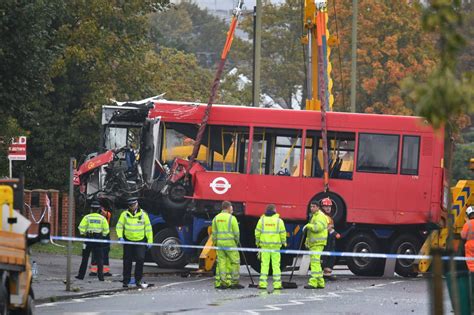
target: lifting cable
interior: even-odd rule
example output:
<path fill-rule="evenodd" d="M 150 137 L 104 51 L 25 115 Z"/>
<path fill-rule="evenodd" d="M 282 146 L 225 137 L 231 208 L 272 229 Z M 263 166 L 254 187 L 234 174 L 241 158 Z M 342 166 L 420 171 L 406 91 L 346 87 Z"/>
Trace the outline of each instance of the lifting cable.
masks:
<path fill-rule="evenodd" d="M 327 72 L 326 68 L 327 64 L 326 57 L 327 59 L 327 41 L 325 29 L 325 20 L 324 7 L 319 7 L 317 11 L 317 20 L 316 27 L 318 51 L 318 62 L 319 76 L 318 74 L 321 105 L 321 123 L 323 146 L 323 150 L 324 190 L 325 192 L 329 191 L 329 175 L 328 171 L 329 167 L 328 158 L 328 151 L 327 128 L 326 113 L 329 103 L 329 98 L 327 86 Z"/>
<path fill-rule="evenodd" d="M 223 49 L 220 60 L 213 83 L 211 89 L 211 91 L 207 106 L 201 123 L 198 131 L 191 156 L 189 157 L 188 172 L 191 167 L 198 154 L 199 148 L 202 141 L 203 135 L 206 128 L 212 106 L 216 96 L 217 90 L 219 86 L 220 80 L 224 67 L 233 39 L 239 16 L 241 15 L 242 8 L 243 4 L 243 0 L 239 0 L 237 6 L 234 10 L 233 15 L 227 35 L 226 42 Z"/>

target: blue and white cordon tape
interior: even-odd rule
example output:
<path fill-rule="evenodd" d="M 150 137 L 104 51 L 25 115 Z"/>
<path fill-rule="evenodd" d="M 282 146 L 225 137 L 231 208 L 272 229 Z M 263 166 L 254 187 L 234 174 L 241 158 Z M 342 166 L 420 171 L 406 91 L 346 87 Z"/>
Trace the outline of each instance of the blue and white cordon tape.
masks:
<path fill-rule="evenodd" d="M 347 257 L 360 257 L 373 258 L 396 259 L 412 259 L 416 260 L 427 259 L 431 259 L 432 255 L 416 255 L 396 254 L 374 253 L 339 252 L 317 251 L 303 250 L 283 249 L 279 250 L 242 247 L 224 247 L 210 246 L 192 245 L 174 244 L 173 247 L 197 249 L 210 248 L 208 249 L 250 252 L 279 252 L 283 254 L 309 255 L 314 254 L 326 256 Z M 64 241 L 91 242 L 101 243 L 120 244 L 141 245 L 162 247 L 163 246 L 171 246 L 169 245 L 164 245 L 160 243 L 155 243 L 149 244 L 145 242 L 136 242 L 112 240 L 81 238 L 77 237 L 55 236 L 51 236 L 51 240 Z M 450 256 L 442 256 L 443 260 L 453 259 L 459 261 L 474 260 L 474 257 Z"/>

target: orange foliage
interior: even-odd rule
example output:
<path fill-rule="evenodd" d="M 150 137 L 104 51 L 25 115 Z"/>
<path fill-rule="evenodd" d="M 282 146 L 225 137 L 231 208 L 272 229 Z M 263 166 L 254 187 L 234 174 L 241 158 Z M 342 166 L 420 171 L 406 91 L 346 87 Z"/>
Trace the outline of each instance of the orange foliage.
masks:
<path fill-rule="evenodd" d="M 426 76 L 436 63 L 435 41 L 433 37 L 424 33 L 421 24 L 421 9 L 408 1 L 383 1 L 359 0 L 357 60 L 357 111 L 364 112 L 391 114 L 412 115 L 413 111 L 409 108 L 402 98 L 400 86 L 401 81 L 408 76 L 413 76 L 420 79 Z M 350 94 L 351 43 L 352 1 L 335 0 L 340 43 L 340 47 L 333 47 L 331 54 L 333 69 L 332 75 L 334 84 L 333 91 L 335 97 L 334 110 L 349 110 Z M 333 3 L 329 7 L 329 26 L 331 35 L 336 33 Z M 339 52 L 342 60 L 342 70 L 339 64 Z M 342 102 L 342 96 L 344 92 L 345 105 Z M 341 82 L 341 72 L 343 78 Z"/>

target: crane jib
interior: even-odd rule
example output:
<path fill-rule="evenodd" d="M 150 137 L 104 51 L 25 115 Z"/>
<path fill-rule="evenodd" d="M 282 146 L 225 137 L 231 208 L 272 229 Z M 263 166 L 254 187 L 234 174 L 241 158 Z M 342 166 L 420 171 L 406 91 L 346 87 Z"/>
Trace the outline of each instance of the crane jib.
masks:
<path fill-rule="evenodd" d="M 189 158 L 189 163 L 187 168 L 187 172 L 192 166 L 194 161 L 197 157 L 202 140 L 207 124 L 209 117 L 210 111 L 214 102 L 218 87 L 219 87 L 220 80 L 224 67 L 226 59 L 232 43 L 239 16 L 240 16 L 243 4 L 243 0 L 239 0 L 237 6 L 234 11 L 231 23 L 229 29 L 224 47 L 221 56 L 214 80 L 211 89 L 211 91 L 207 106 L 200 125 L 193 148 L 192 154 Z"/>

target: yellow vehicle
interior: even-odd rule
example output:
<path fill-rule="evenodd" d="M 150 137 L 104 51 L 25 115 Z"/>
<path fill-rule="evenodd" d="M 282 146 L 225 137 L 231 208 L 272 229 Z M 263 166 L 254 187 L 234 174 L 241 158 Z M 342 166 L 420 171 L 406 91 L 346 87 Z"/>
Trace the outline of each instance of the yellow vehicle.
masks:
<path fill-rule="evenodd" d="M 41 223 L 39 227 L 39 235 L 33 238 L 28 238 L 27 231 L 30 223 L 18 210 L 23 208 L 23 191 L 22 184 L 19 180 L 13 179 L 8 180 L 0 180 L 0 203 L 1 207 L 0 222 L 0 314 L 33 314 L 34 304 L 34 294 L 31 286 L 32 282 L 32 273 L 29 255 L 28 254 L 28 246 L 39 241 L 49 241 L 50 235 L 50 227 L 49 223 Z"/>
<path fill-rule="evenodd" d="M 454 235 L 453 244 L 454 251 L 457 251 L 460 243 L 460 234 L 464 224 L 466 221 L 466 210 L 469 206 L 474 204 L 474 180 L 459 180 L 455 186 L 451 188 L 452 196 L 453 200 L 452 201 L 451 214 L 453 218 L 453 223 L 452 227 Z M 420 250 L 420 255 L 429 255 L 431 248 L 438 248 L 445 249 L 447 246 L 447 242 L 449 231 L 449 227 L 445 227 L 441 229 L 432 231 Z M 431 259 L 423 259 L 418 262 L 418 270 L 421 272 L 427 272 L 431 264 Z M 470 167 L 471 171 L 474 171 L 474 158 L 470 158 Z"/>

